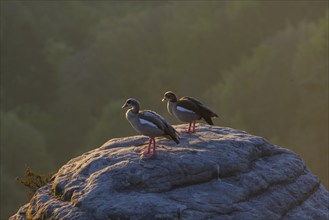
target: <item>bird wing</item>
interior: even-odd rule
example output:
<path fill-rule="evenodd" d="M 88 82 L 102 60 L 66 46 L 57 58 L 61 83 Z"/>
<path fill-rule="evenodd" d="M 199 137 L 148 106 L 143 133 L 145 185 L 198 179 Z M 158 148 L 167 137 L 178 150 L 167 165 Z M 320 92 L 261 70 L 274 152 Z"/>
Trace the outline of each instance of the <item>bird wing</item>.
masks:
<path fill-rule="evenodd" d="M 157 127 L 165 132 L 166 134 L 171 135 L 175 135 L 177 132 L 162 116 L 153 111 L 149 110 L 144 110 L 139 113 L 140 114 L 140 118 L 150 121 L 156 125 L 157 125 Z"/>
<path fill-rule="evenodd" d="M 143 119 L 148 120 L 152 122 L 157 125 L 160 129 L 169 128 L 173 128 L 171 129 L 175 130 L 162 116 L 153 111 L 149 110 L 145 110 L 140 112 L 140 117 Z"/>
<path fill-rule="evenodd" d="M 175 128 L 168 123 L 162 116 L 153 111 L 149 110 L 143 110 L 145 111 L 140 111 L 140 113 L 139 114 L 141 119 L 147 120 L 155 124 L 159 129 L 163 130 L 165 134 L 170 136 L 178 145 L 179 141 L 179 138 L 178 133 Z"/>
<path fill-rule="evenodd" d="M 188 110 L 195 112 L 196 114 L 200 114 L 200 110 L 197 104 L 192 101 L 188 99 L 181 99 L 177 102 L 176 106 L 182 107 Z"/>
<path fill-rule="evenodd" d="M 178 102 L 184 102 L 182 101 L 193 103 L 197 110 L 196 112 L 202 116 L 203 117 L 218 117 L 218 115 L 212 111 L 209 107 L 205 106 L 205 105 L 195 98 L 186 96 L 183 97 L 179 99 L 181 100 Z M 190 109 L 186 106 L 185 108 L 186 108 Z M 192 109 L 191 109 L 191 110 L 195 111 Z"/>
<path fill-rule="evenodd" d="M 163 117 L 156 113 L 152 111 L 148 110 L 142 110 L 144 111 L 140 111 L 139 114 L 140 118 L 151 122 L 156 125 L 159 129 L 164 130 L 165 125 L 164 125 L 163 121 L 164 121 Z"/>

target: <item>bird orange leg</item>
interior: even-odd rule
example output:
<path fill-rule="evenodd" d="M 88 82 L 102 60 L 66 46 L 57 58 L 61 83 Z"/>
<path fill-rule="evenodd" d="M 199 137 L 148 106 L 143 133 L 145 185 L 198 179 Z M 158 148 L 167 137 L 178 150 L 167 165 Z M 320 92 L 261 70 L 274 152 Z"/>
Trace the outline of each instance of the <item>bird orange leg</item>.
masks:
<path fill-rule="evenodd" d="M 196 121 L 193 121 L 193 128 L 191 132 L 191 133 L 195 133 L 195 129 L 196 125 L 195 127 Z"/>
<path fill-rule="evenodd" d="M 156 153 L 156 143 L 154 137 L 153 140 L 153 153 L 152 154 L 153 156 L 156 155 L 157 151 Z"/>
<path fill-rule="evenodd" d="M 192 122 L 189 122 L 189 125 L 188 130 L 183 131 L 182 133 L 191 133 L 191 128 Z"/>
<path fill-rule="evenodd" d="M 155 140 L 154 138 L 150 138 L 149 146 L 148 147 L 148 151 L 146 152 L 145 150 L 144 155 L 146 158 L 150 158 L 156 155 L 155 144 Z M 151 146 L 153 143 L 153 149 L 152 153 L 150 152 Z"/>
<path fill-rule="evenodd" d="M 150 150 L 153 139 L 151 137 L 149 140 L 148 148 L 146 152 L 146 149 L 143 153 L 143 155 L 145 155 L 150 154 Z"/>

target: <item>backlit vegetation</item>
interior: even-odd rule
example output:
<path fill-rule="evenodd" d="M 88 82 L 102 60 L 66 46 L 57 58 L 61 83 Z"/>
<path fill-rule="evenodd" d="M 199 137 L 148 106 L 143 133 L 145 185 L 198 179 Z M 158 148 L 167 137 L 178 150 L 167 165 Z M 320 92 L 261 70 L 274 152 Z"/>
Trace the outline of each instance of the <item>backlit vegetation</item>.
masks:
<path fill-rule="evenodd" d="M 98 146 L 111 138 L 135 134 L 125 119 L 121 106 L 128 96 L 141 100 L 142 108 L 154 109 L 173 123 L 177 123 L 167 112 L 161 99 L 165 91 L 173 90 L 180 96 L 195 96 L 216 111 L 220 117 L 215 124 L 244 130 L 266 138 L 274 143 L 292 150 L 302 156 L 313 172 L 328 186 L 328 1 L 304 1 L 100 1 L 1 1 L 1 199 L 1 219 L 6 219 L 27 201 L 23 187 L 15 180 L 15 176 L 23 176 L 25 163 L 38 173 L 52 173 L 73 157 Z"/>

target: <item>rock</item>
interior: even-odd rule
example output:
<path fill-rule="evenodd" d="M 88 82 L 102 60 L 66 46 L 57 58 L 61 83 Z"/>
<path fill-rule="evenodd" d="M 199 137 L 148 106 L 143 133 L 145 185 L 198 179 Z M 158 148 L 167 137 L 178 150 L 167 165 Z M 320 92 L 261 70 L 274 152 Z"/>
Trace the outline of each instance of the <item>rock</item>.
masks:
<path fill-rule="evenodd" d="M 269 143 L 263 138 L 251 135 L 245 132 L 227 128 L 198 124 L 198 132 L 194 134 L 181 134 L 181 142 L 178 146 L 172 141 L 163 138 L 158 141 L 158 155 L 155 159 L 142 160 L 139 154 L 147 145 L 147 138 L 140 136 L 112 139 L 100 147 L 71 160 L 58 171 L 51 182 L 38 190 L 29 203 L 22 207 L 11 219 L 89 219 L 135 220 L 142 219 L 197 219 L 327 219 L 329 211 L 329 194 L 318 178 L 309 171 L 301 158 L 292 152 Z M 177 125 L 177 130 L 183 130 L 186 125 Z"/>

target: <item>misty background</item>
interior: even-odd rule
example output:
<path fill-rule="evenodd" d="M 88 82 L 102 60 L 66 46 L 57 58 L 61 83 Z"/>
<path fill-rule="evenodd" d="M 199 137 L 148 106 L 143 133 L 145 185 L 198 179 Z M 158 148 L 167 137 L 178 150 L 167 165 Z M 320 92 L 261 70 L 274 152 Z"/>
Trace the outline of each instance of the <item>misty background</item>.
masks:
<path fill-rule="evenodd" d="M 120 109 L 126 98 L 133 97 L 139 100 L 143 108 L 155 110 L 173 124 L 181 123 L 168 115 L 165 103 L 160 102 L 165 91 L 172 90 L 179 96 L 192 96 L 201 100 L 221 116 L 213 121 L 216 125 L 232 127 L 266 138 L 272 143 L 291 150 L 300 155 L 312 171 L 321 178 L 328 190 L 328 1 L 251 1 L 40 1 L 1 1 L 1 219 L 7 218 L 28 200 L 26 189 L 14 178 L 24 176 L 25 163 L 37 172 L 44 174 L 55 172 L 70 159 L 99 146 L 110 138 L 137 135 L 125 118 L 125 110 Z"/>

